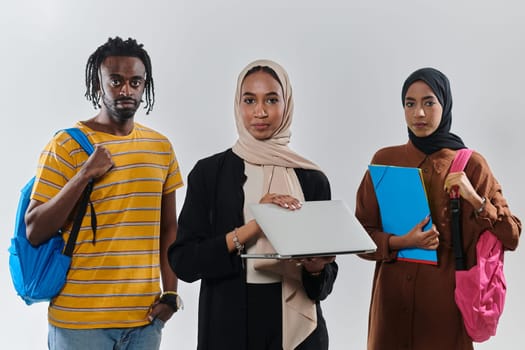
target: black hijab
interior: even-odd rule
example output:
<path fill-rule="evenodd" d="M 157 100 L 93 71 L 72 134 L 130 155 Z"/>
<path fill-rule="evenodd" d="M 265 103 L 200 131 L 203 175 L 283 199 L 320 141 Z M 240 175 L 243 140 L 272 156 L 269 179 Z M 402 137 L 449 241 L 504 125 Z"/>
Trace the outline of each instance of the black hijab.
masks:
<path fill-rule="evenodd" d="M 432 89 L 443 109 L 441 121 L 435 132 L 426 137 L 418 137 L 408 128 L 409 138 L 416 147 L 427 155 L 435 152 L 443 148 L 447 148 L 455 150 L 465 148 L 466 147 L 460 137 L 450 132 L 452 118 L 451 114 L 452 104 L 452 98 L 450 86 L 448 78 L 441 72 L 433 68 L 422 68 L 412 73 L 405 81 L 402 90 L 402 102 L 404 107 L 405 101 L 405 97 L 408 89 L 415 81 L 423 81 Z"/>

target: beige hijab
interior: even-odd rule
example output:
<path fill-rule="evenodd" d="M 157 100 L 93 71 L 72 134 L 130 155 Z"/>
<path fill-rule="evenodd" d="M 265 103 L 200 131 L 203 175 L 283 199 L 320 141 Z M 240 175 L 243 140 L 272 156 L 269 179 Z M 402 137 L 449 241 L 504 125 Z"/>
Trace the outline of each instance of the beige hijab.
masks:
<path fill-rule="evenodd" d="M 279 64 L 268 60 L 257 60 L 247 65 L 240 74 L 238 79 L 234 105 L 236 121 L 239 138 L 233 147 L 233 152 L 246 161 L 250 163 L 263 166 L 264 178 L 264 189 L 274 188 L 289 189 L 291 195 L 304 202 L 304 196 L 300 184 L 293 168 L 313 169 L 320 170 L 318 166 L 291 150 L 288 146 L 291 134 L 290 129 L 293 112 L 293 103 L 292 90 L 287 73 Z M 270 139 L 264 140 L 257 140 L 245 128 L 239 109 L 239 105 L 241 101 L 241 87 L 247 72 L 257 66 L 267 66 L 276 72 L 282 86 L 285 108 L 282 124 Z M 255 264 L 255 269 L 266 270 L 282 275 L 283 345 L 284 350 L 293 350 L 316 329 L 317 323 L 317 317 L 315 304 L 306 294 L 302 285 L 301 268 L 288 261 L 267 260 L 263 259 Z M 256 249 L 262 252 L 274 251 L 266 238 L 260 238 L 256 244 Z M 261 197 L 266 193 L 261 193 Z"/>
<path fill-rule="evenodd" d="M 317 165 L 293 151 L 288 146 L 291 134 L 290 129 L 292 118 L 294 105 L 293 100 L 292 91 L 287 72 L 278 64 L 269 60 L 256 60 L 246 66 L 240 74 L 238 78 L 234 104 L 236 122 L 239 138 L 233 147 L 233 152 L 243 159 L 253 164 L 266 165 L 272 165 L 290 168 L 299 168 L 321 170 Z M 285 103 L 285 110 L 282 124 L 276 131 L 272 138 L 263 141 L 255 139 L 247 130 L 244 125 L 242 117 L 240 114 L 239 107 L 241 100 L 241 87 L 247 72 L 251 69 L 258 66 L 268 67 L 275 71 L 281 83 L 283 90 L 283 96 Z"/>

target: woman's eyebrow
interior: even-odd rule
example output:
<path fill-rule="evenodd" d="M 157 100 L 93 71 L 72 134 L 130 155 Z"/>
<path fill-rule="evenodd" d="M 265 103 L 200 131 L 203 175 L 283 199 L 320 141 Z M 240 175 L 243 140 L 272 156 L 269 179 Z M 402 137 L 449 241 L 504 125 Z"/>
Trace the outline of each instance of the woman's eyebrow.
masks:
<path fill-rule="evenodd" d="M 422 99 L 422 100 L 435 99 L 436 97 L 432 95 L 427 95 L 429 96 L 424 96 Z M 412 97 L 407 97 L 409 96 L 405 97 L 405 100 L 415 101 L 416 99 Z"/>
<path fill-rule="evenodd" d="M 265 92 L 265 96 L 274 95 L 280 96 L 278 92 L 271 91 L 266 93 Z M 252 92 L 247 91 L 243 93 L 242 96 L 247 96 L 245 95 L 251 96 L 255 96 L 256 94 Z"/>

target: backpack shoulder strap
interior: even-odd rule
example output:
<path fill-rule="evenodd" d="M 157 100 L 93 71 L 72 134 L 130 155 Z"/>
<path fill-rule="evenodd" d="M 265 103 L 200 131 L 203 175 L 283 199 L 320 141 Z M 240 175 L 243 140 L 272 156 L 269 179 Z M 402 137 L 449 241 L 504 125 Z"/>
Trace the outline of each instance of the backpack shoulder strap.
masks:
<path fill-rule="evenodd" d="M 88 204 L 91 206 L 91 224 L 94 236 L 93 241 L 95 240 L 96 228 L 97 227 L 96 220 L 96 214 L 92 204 L 90 201 L 90 196 L 93 189 L 93 180 L 91 180 L 84 190 L 80 200 L 80 204 L 78 208 L 70 235 L 65 248 L 63 254 L 72 257 L 73 251 L 83 218 L 86 212 Z M 74 128 L 63 129 L 63 131 L 68 133 L 84 150 L 89 155 L 93 154 L 94 148 L 85 134 L 78 128 L 72 127 Z"/>
<path fill-rule="evenodd" d="M 453 161 L 449 172 L 451 173 L 463 171 L 473 151 L 472 149 L 465 148 L 463 149 L 458 150 Z"/>
<path fill-rule="evenodd" d="M 63 131 L 67 132 L 84 150 L 88 155 L 92 154 L 94 150 L 93 146 L 87 137 L 79 128 L 74 127 L 72 128 L 63 129 Z"/>
<path fill-rule="evenodd" d="M 454 255 L 455 255 L 456 270 L 466 270 L 466 265 L 462 246 L 461 217 L 461 211 L 459 193 L 458 188 L 452 188 L 450 192 L 451 226 Z M 473 151 L 465 148 L 457 151 L 454 159 L 450 168 L 449 173 L 459 172 L 463 171 Z"/>

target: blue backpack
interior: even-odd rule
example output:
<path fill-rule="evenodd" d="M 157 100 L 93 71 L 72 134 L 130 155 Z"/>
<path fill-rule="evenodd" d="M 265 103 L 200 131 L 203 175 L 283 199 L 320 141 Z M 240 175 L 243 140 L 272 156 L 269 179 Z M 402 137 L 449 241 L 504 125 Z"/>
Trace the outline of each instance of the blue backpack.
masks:
<path fill-rule="evenodd" d="M 26 236 L 25 215 L 30 199 L 35 177 L 34 177 L 22 188 L 16 216 L 14 236 L 11 240 L 11 245 L 9 249 L 9 266 L 12 280 L 16 291 L 21 298 L 29 305 L 36 302 L 49 301 L 59 293 L 65 283 L 68 270 L 71 262 L 71 258 L 83 217 L 86 211 L 93 185 L 92 181 L 87 185 L 81 197 L 72 230 L 65 249 L 64 248 L 64 241 L 60 230 L 49 240 L 35 247 L 31 245 Z M 77 128 L 64 129 L 85 151 L 89 156 L 94 151 L 93 147 L 84 133 Z M 91 202 L 92 214 L 92 228 L 96 229 L 96 220 Z"/>

